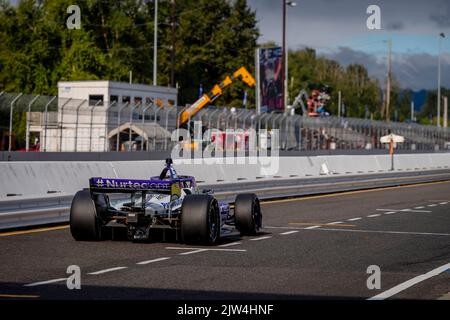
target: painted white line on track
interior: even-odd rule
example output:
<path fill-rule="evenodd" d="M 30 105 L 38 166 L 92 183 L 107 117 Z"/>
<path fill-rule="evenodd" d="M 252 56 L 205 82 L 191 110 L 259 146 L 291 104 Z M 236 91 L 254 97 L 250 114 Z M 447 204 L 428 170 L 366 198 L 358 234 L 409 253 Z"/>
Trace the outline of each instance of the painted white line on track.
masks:
<path fill-rule="evenodd" d="M 419 213 L 431 213 L 432 211 L 427 210 L 423 210 L 407 209 L 403 209 L 399 211 L 404 212 Z"/>
<path fill-rule="evenodd" d="M 166 260 L 170 259 L 170 257 L 163 257 L 159 258 L 151 260 L 143 261 L 136 263 L 136 264 L 140 265 L 144 265 L 152 263 Z"/>
<path fill-rule="evenodd" d="M 384 211 L 401 212 L 425 213 L 429 213 L 433 211 L 425 210 L 418 210 L 410 209 L 406 208 L 408 209 L 375 209 L 378 211 Z"/>
<path fill-rule="evenodd" d="M 385 215 L 388 215 L 396 213 L 397 212 L 391 211 L 387 212 L 384 212 Z"/>
<path fill-rule="evenodd" d="M 197 250 L 191 251 L 180 253 L 178 254 L 181 255 L 188 255 L 198 253 L 207 251 L 207 249 L 199 249 Z"/>
<path fill-rule="evenodd" d="M 328 225 L 342 224 L 344 222 L 340 221 L 337 221 L 328 223 L 326 224 Z"/>
<path fill-rule="evenodd" d="M 391 297 L 417 284 L 430 278 L 438 275 L 444 272 L 450 268 L 450 263 L 447 264 L 430 271 L 424 274 L 418 276 L 402 283 L 390 289 L 368 299 L 369 300 L 383 300 Z"/>
<path fill-rule="evenodd" d="M 357 217 L 355 218 L 347 219 L 347 221 L 355 221 L 363 219 L 360 217 Z"/>
<path fill-rule="evenodd" d="M 381 215 L 379 214 L 375 214 L 371 215 L 366 216 L 370 218 L 376 217 L 379 217 Z"/>
<path fill-rule="evenodd" d="M 345 229 L 325 228 L 320 228 L 315 231 L 336 231 L 347 232 L 364 233 L 368 233 L 389 234 L 410 235 L 414 235 L 445 236 L 450 236 L 450 234 L 446 233 L 435 233 L 415 232 L 394 231 L 369 230 L 351 229 Z"/>
<path fill-rule="evenodd" d="M 305 229 L 309 230 L 318 228 L 321 226 L 312 226 L 304 228 Z"/>
<path fill-rule="evenodd" d="M 269 239 L 272 237 L 270 236 L 263 236 L 261 237 L 249 239 L 251 241 L 258 241 L 262 240 Z"/>
<path fill-rule="evenodd" d="M 423 209 L 426 207 L 422 206 L 417 206 L 419 207 L 414 207 L 414 209 Z"/>
<path fill-rule="evenodd" d="M 186 247 L 166 247 L 166 249 L 171 250 L 192 250 L 196 251 L 200 250 L 203 251 L 214 251 L 233 252 L 244 252 L 248 250 L 244 249 L 240 249 L 222 248 L 204 248 Z M 188 251 L 192 253 L 194 252 L 192 251 Z"/>
<path fill-rule="evenodd" d="M 226 247 L 238 245 L 243 244 L 240 242 L 232 242 L 230 243 L 219 245 L 219 247 Z"/>
<path fill-rule="evenodd" d="M 432 204 L 428 205 L 428 207 L 434 207 L 438 205 L 436 204 Z"/>
<path fill-rule="evenodd" d="M 309 227 L 309 229 L 317 229 L 314 231 L 336 231 L 345 232 L 368 233 L 391 234 L 400 234 L 411 235 L 420 235 L 441 236 L 450 236 L 450 234 L 448 233 L 430 233 L 414 232 L 392 231 L 371 230 L 349 229 L 326 228 L 319 228 L 319 226 L 315 226 L 315 228 Z M 265 228 L 277 229 L 300 230 L 304 230 L 308 228 L 292 227 L 283 227 L 269 226 L 265 226 Z"/>
<path fill-rule="evenodd" d="M 440 205 L 444 205 L 448 204 L 448 202 L 441 202 Z"/>
<path fill-rule="evenodd" d="M 59 279 L 54 279 L 45 281 L 37 282 L 23 285 L 26 287 L 30 287 L 42 285 L 54 283 L 59 282 L 65 281 L 68 279 L 66 278 L 57 278 Z"/>
<path fill-rule="evenodd" d="M 103 274 L 109 272 L 120 270 L 128 268 L 129 267 L 113 267 L 115 268 L 111 268 L 97 271 L 89 273 L 87 274 L 90 275 L 94 275 Z"/>
<path fill-rule="evenodd" d="M 280 235 L 287 235 L 297 233 L 300 231 L 294 230 L 290 231 L 288 231 L 286 232 L 280 233 Z"/>

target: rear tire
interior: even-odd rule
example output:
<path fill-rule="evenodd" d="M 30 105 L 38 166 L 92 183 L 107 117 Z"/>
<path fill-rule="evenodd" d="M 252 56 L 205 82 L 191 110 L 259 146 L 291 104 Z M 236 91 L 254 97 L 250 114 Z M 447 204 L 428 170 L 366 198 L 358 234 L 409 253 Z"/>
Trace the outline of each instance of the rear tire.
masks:
<path fill-rule="evenodd" d="M 210 195 L 198 194 L 186 196 L 183 202 L 181 210 L 181 241 L 187 243 L 199 243 L 209 245 L 216 243 L 220 237 L 220 229 L 221 225 L 220 220 L 220 215 L 218 203 L 216 199 Z"/>
<path fill-rule="evenodd" d="M 70 213 L 70 228 L 73 238 L 78 241 L 96 241 L 102 239 L 102 224 L 100 219 L 97 214 L 96 206 L 92 198 L 89 190 L 82 190 L 77 192 L 73 200 L 72 201 Z"/>
<path fill-rule="evenodd" d="M 234 211 L 235 223 L 236 227 L 242 235 L 256 235 L 259 231 L 262 226 L 262 215 L 259 200 L 255 194 L 250 193 L 248 194 L 238 194 L 235 201 Z"/>

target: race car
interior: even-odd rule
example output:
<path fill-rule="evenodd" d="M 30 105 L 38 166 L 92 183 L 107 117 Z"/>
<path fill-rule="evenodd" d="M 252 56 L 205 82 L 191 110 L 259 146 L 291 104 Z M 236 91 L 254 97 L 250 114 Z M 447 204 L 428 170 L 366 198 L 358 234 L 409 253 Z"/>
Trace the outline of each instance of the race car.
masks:
<path fill-rule="evenodd" d="M 211 190 L 201 190 L 197 187 L 195 177 L 178 175 L 173 166 L 173 161 L 169 157 L 166 161 L 165 166 L 160 175 L 152 177 L 148 180 L 137 180 L 94 177 L 89 180 L 89 188 L 77 192 L 72 201 L 70 213 L 70 230 L 74 240 L 85 241 L 92 241 L 105 239 L 116 228 L 125 228 L 128 239 L 135 241 L 144 241 L 149 239 L 154 232 L 161 231 L 174 231 L 176 240 L 186 243 L 198 243 L 210 245 L 217 243 L 220 237 L 230 233 L 230 228 L 235 228 L 243 235 L 254 235 L 258 233 L 262 225 L 262 213 L 258 197 L 251 193 L 237 194 L 233 209 L 228 203 L 215 199 Z"/>

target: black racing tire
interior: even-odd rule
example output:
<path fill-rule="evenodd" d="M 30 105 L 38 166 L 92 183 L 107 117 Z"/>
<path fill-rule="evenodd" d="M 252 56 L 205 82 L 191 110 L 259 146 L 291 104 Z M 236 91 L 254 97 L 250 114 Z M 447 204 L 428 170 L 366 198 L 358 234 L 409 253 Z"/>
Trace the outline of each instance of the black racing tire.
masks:
<path fill-rule="evenodd" d="M 89 190 L 82 190 L 77 192 L 72 201 L 70 213 L 70 230 L 74 239 L 78 241 L 97 241 L 102 239 L 102 223 L 97 214 L 96 206 L 92 198 Z"/>
<path fill-rule="evenodd" d="M 213 196 L 205 194 L 197 194 L 193 195 L 189 195 L 184 198 L 181 210 L 181 240 L 185 243 L 199 243 L 209 245 L 216 243 L 220 237 L 220 231 L 221 225 L 219 208 L 217 200 Z"/>
<path fill-rule="evenodd" d="M 235 225 L 242 235 L 256 235 L 259 231 L 262 226 L 262 214 L 258 197 L 252 193 L 244 194 L 238 194 L 235 201 L 234 209 Z"/>

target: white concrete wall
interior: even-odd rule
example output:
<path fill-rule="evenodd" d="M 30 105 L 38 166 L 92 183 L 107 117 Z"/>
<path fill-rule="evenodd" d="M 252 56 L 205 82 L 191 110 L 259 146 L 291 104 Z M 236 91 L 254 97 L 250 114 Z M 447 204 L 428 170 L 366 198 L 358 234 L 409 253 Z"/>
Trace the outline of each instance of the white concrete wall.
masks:
<path fill-rule="evenodd" d="M 29 196 L 41 196 L 53 191 L 71 194 L 83 188 L 88 186 L 88 178 L 93 177 L 109 177 L 137 179 L 146 179 L 159 174 L 164 165 L 164 161 L 80 162 L 36 162 L 0 162 L 0 199 L 4 199 L 8 193 Z M 269 187 L 271 179 L 286 178 L 298 178 L 312 176 L 323 176 L 322 165 L 326 164 L 330 174 L 337 175 L 389 172 L 391 164 L 389 155 L 344 155 L 340 156 L 292 157 L 279 157 L 279 170 L 275 173 L 265 177 L 262 173 L 260 164 L 248 164 L 249 158 L 243 160 L 247 161 L 247 165 L 229 164 L 179 164 L 175 160 L 176 168 L 179 174 L 193 175 L 198 180 L 207 184 L 259 180 L 266 180 Z M 418 171 L 450 168 L 450 154 L 409 154 L 395 156 L 395 165 L 396 171 Z"/>

